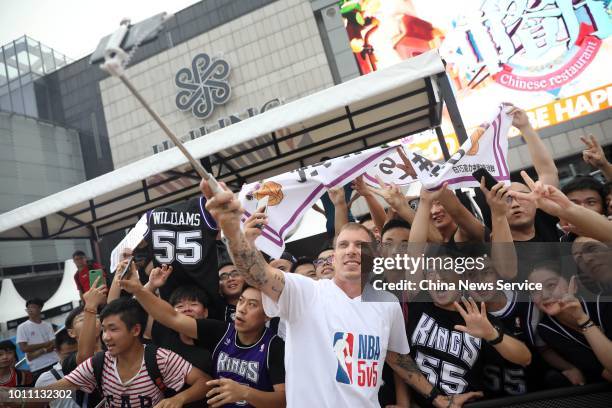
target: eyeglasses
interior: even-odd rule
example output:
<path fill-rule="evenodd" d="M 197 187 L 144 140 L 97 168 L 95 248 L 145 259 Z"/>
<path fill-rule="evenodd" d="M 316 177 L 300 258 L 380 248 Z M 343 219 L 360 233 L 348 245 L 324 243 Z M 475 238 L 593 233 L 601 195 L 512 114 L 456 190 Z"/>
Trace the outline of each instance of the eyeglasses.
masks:
<path fill-rule="evenodd" d="M 231 278 L 236 278 L 242 275 L 237 271 L 233 271 L 231 272 L 226 272 L 219 275 L 219 280 L 222 281 L 228 280 Z"/>
<path fill-rule="evenodd" d="M 323 258 L 319 258 L 313 261 L 314 265 L 317 267 L 327 264 L 331 265 L 333 262 L 333 255 L 330 255 L 330 256 Z"/>

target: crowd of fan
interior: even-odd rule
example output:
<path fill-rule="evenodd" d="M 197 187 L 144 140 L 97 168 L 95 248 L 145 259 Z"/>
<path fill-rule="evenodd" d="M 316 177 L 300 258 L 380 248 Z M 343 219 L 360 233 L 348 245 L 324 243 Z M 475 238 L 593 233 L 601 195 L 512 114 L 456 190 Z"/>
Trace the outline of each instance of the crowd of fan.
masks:
<path fill-rule="evenodd" d="M 600 171 L 607 184 L 590 175 L 576 176 L 560 188 L 558 173 L 551 155 L 521 109 L 513 111 L 513 121 L 527 145 L 535 171 L 508 185 L 499 183 L 489 190 L 483 184 L 472 201 L 444 187 L 436 191 L 421 190 L 416 207 L 414 197 L 406 197 L 399 187 L 381 181 L 377 188 L 367 185 L 359 176 L 349 188 L 327 191 L 328 243 L 312 249 L 310 256 L 297 258 L 286 252 L 278 259 L 264 258 L 253 245 L 268 221 L 266 213 L 257 212 L 245 221 L 242 232 L 236 226 L 240 219 L 239 203 L 228 192 L 212 197 L 204 181 L 202 187 L 207 209 L 228 239 L 202 243 L 201 251 L 217 264 L 218 294 L 212 290 L 176 265 L 160 262 L 145 243 L 133 252 L 133 263 L 123 259 L 116 271 L 129 267 L 129 272 L 100 277 L 106 284 L 89 286 L 87 270 L 101 266 L 88 263 L 84 253 L 74 253 L 79 272 L 74 276 L 84 304 L 69 313 L 64 330 L 54 336 L 50 326 L 40 320 L 41 300 L 27 302 L 28 321 L 17 332 L 18 347 L 26 354 L 32 373 L 15 370 L 16 350 L 12 342 L 0 342 L 0 386 L 41 386 L 75 390 L 74 399 L 51 402 L 52 407 L 95 407 L 103 399 L 112 407 L 245 406 L 265 407 L 288 406 L 333 406 L 458 406 L 472 398 L 491 398 L 529 393 L 540 390 L 612 380 L 612 312 L 606 297 L 612 289 L 612 167 L 595 137 L 585 137 L 584 161 Z M 386 273 L 384 280 L 405 279 L 452 283 L 464 279 L 481 282 L 505 281 L 542 283 L 542 290 L 532 290 L 526 298 L 513 291 L 441 289 L 403 291 L 395 294 L 401 301 L 375 310 L 349 303 L 367 291 L 366 278 L 352 284 L 355 269 L 361 278 L 361 251 L 365 244 L 376 254 L 388 256 L 413 251 L 444 259 L 466 253 L 466 243 L 488 243 L 490 259 L 484 270 L 462 276 L 451 270 L 427 269 L 411 275 Z M 342 359 L 350 340 L 344 333 L 362 333 L 351 320 L 362 320 L 384 333 L 377 352 L 386 363 L 374 379 L 352 373 L 361 369 Z M 352 221 L 351 205 L 360 195 L 371 211 L 357 223 Z M 322 338 L 328 321 L 339 322 L 332 338 Z M 326 365 L 318 361 L 329 352 L 338 357 Z M 477 217 L 468 203 L 476 203 L 481 210 Z M 366 366 L 372 357 L 360 356 Z"/>

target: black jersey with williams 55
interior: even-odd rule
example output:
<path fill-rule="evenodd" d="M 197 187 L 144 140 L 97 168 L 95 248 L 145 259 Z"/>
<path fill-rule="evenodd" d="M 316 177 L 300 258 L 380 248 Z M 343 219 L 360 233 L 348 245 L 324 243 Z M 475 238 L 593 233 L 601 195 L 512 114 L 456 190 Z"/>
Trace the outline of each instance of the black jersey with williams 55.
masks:
<path fill-rule="evenodd" d="M 160 294 L 163 299 L 167 300 L 174 289 L 183 285 L 196 285 L 206 293 L 212 301 L 217 298 L 219 291 L 219 282 L 217 270 L 217 254 L 215 240 L 218 233 L 218 228 L 213 218 L 205 209 L 206 199 L 200 196 L 179 203 L 154 209 L 147 214 L 148 228 L 145 238 L 154 255 L 153 262 L 156 267 L 165 264 L 173 266 L 173 272 L 164 286 L 160 290 Z"/>

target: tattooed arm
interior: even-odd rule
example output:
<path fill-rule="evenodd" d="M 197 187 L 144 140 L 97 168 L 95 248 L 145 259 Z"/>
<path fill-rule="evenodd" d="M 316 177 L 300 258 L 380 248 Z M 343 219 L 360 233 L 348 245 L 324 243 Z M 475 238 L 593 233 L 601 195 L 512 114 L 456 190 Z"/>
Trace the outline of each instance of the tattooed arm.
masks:
<path fill-rule="evenodd" d="M 277 301 L 285 285 L 284 272 L 269 265 L 258 250 L 250 245 L 239 227 L 232 235 L 226 234 L 226 243 L 230 255 L 238 271 L 241 272 L 248 284 L 259 289 L 269 297 L 275 301 Z"/>
<path fill-rule="evenodd" d="M 207 199 L 206 208 L 217 222 L 226 237 L 226 244 L 234 264 L 239 272 L 244 276 L 248 284 L 259 289 L 273 300 L 277 301 L 285 285 L 284 273 L 277 269 L 270 267 L 257 249 L 250 245 L 243 232 L 240 225 L 240 216 L 243 211 L 237 198 L 222 184 L 223 191 L 213 195 L 206 181 L 202 180 L 200 187 L 204 195 Z"/>
<path fill-rule="evenodd" d="M 408 384 L 415 390 L 426 397 L 432 392 L 433 387 L 424 376 L 415 362 L 409 354 L 399 354 L 395 352 L 387 351 L 386 361 L 393 370 L 397 374 Z M 482 396 L 482 392 L 467 392 L 469 393 L 459 394 L 448 396 L 441 394 L 432 402 L 435 407 L 450 408 L 455 408 L 463 406 L 463 404 L 472 398 Z"/>

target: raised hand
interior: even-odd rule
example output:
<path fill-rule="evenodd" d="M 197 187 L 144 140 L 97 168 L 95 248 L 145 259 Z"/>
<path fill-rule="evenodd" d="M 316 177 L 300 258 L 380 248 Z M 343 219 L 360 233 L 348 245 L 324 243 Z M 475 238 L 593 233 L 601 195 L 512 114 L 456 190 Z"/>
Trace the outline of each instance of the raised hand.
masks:
<path fill-rule="evenodd" d="M 577 289 L 576 277 L 575 275 L 570 278 L 570 280 L 567 293 L 559 300 L 559 304 L 561 308 L 561 312 L 566 316 L 570 317 L 573 322 L 577 324 L 583 323 L 588 319 L 588 315 L 584 311 L 580 302 L 575 296 Z"/>
<path fill-rule="evenodd" d="M 473 336 L 487 340 L 492 340 L 497 337 L 498 333 L 494 326 L 490 322 L 487 316 L 485 303 L 481 301 L 481 307 L 480 311 L 477 304 L 470 296 L 469 300 L 463 297 L 461 299 L 465 309 L 457 302 L 454 302 L 454 308 L 458 311 L 465 321 L 465 325 L 455 325 L 454 328 L 463 332 L 465 332 Z"/>
<path fill-rule="evenodd" d="M 334 206 L 339 206 L 346 205 L 346 202 L 344 189 L 341 185 L 340 187 L 331 188 L 327 190 L 327 192 Z"/>
<path fill-rule="evenodd" d="M 240 231 L 240 216 L 244 210 L 243 210 L 239 201 L 224 183 L 219 183 L 221 191 L 213 195 L 212 191 L 207 181 L 203 179 L 200 184 L 201 191 L 207 200 L 206 208 L 217 222 L 226 235 Z"/>
<path fill-rule="evenodd" d="M 154 290 L 164 286 L 168 278 L 173 271 L 173 267 L 162 263 L 162 267 L 157 267 L 152 269 L 149 275 L 149 284 Z"/>
<path fill-rule="evenodd" d="M 509 189 L 503 182 L 499 182 L 493 186 L 491 190 L 488 190 L 485 185 L 484 177 L 482 177 L 480 181 L 480 188 L 483 192 L 485 196 L 487 203 L 491 209 L 493 213 L 501 214 L 505 214 L 510 205 L 507 200 L 508 196 L 507 194 Z"/>
<path fill-rule="evenodd" d="M 119 280 L 119 287 L 124 290 L 131 294 L 135 294 L 139 290 L 143 288 L 143 286 L 139 279 L 138 273 L 129 272 L 124 278 Z M 152 275 L 153 271 L 152 271 L 150 276 Z"/>
<path fill-rule="evenodd" d="M 605 154 L 601 146 L 596 139 L 591 133 L 588 138 L 581 136 L 580 139 L 586 146 L 586 148 L 583 152 L 583 160 L 590 165 L 596 168 L 600 169 L 608 164 Z"/>
<path fill-rule="evenodd" d="M 379 196 L 383 198 L 391 207 L 397 211 L 401 208 L 408 205 L 406 198 L 398 186 L 393 183 L 386 184 L 378 175 L 377 180 L 380 188 L 368 187 L 370 192 Z"/>
<path fill-rule="evenodd" d="M 370 189 L 363 179 L 364 175 L 359 175 L 361 176 L 356 177 L 352 184 L 352 189 L 357 192 L 358 195 L 364 197 L 372 195 L 372 193 Z"/>
<path fill-rule="evenodd" d="M 442 186 L 438 189 L 432 191 L 427 189 L 423 186 L 421 187 L 420 194 L 419 196 L 421 201 L 427 202 L 431 202 L 435 200 L 439 200 L 441 195 L 445 193 L 447 191 L 448 183 L 444 182 Z"/>
<path fill-rule="evenodd" d="M 86 306 L 93 309 L 97 309 L 101 305 L 105 304 L 106 302 L 108 290 L 105 285 L 101 286 L 97 286 L 102 278 L 101 276 L 98 276 L 94 282 L 93 286 L 89 290 L 83 294 L 83 300 Z"/>
<path fill-rule="evenodd" d="M 412 164 L 406 155 L 404 150 L 402 146 L 398 146 L 397 149 L 396 149 L 402 161 L 402 164 L 396 164 L 396 167 L 404 171 L 406 175 L 407 175 L 415 179 L 417 178 L 417 176 L 416 172 L 413 167 Z"/>
<path fill-rule="evenodd" d="M 508 194 L 512 197 L 521 200 L 533 201 L 540 209 L 554 216 L 561 217 L 562 212 L 569 208 L 574 204 L 557 188 L 550 185 L 546 185 L 539 181 L 535 182 L 525 171 L 521 171 L 521 176 L 530 189 L 531 193 L 525 193 L 514 191 L 509 191 Z"/>
<path fill-rule="evenodd" d="M 248 242 L 252 245 L 255 241 L 261 234 L 264 226 L 268 224 L 268 216 L 263 213 L 264 208 L 259 209 L 246 219 L 243 225 L 243 230 L 246 238 Z"/>
<path fill-rule="evenodd" d="M 527 127 L 531 127 L 528 116 L 524 110 L 515 106 L 511 104 L 506 104 L 511 108 L 508 114 L 512 116 L 512 126 L 513 126 L 520 130 Z"/>

